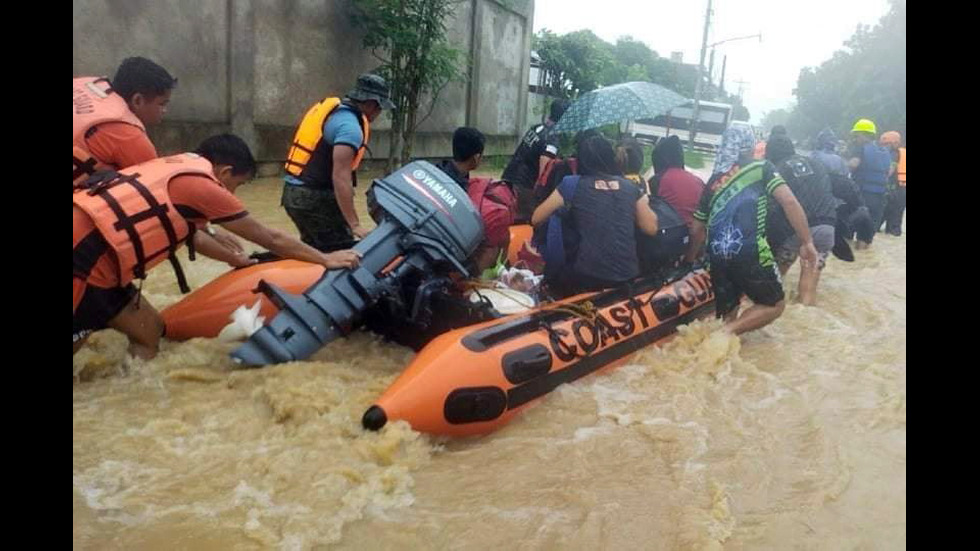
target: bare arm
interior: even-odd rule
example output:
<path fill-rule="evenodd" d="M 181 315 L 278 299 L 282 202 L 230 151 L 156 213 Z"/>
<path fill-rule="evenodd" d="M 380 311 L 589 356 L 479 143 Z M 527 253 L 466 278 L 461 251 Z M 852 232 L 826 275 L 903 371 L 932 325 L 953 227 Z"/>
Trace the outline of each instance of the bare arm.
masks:
<path fill-rule="evenodd" d="M 220 228 L 214 227 L 214 234 L 209 236 L 214 238 L 219 243 L 231 250 L 239 252 L 244 252 L 244 249 L 240 241 L 234 236 L 228 232 Z"/>
<path fill-rule="evenodd" d="M 636 225 L 645 234 L 652 236 L 656 235 L 658 230 L 658 220 L 656 215 L 652 210 L 649 204 L 649 196 L 644 193 L 636 203 Z"/>
<path fill-rule="evenodd" d="M 369 232 L 361 228 L 353 200 L 354 192 L 351 171 L 354 155 L 354 150 L 347 146 L 335 146 L 333 150 L 333 157 L 332 178 L 335 196 L 343 217 L 356 237 L 361 238 Z"/>
<path fill-rule="evenodd" d="M 297 239 L 281 231 L 263 225 L 250 215 L 235 220 L 223 223 L 223 227 L 245 239 L 265 248 L 279 256 L 323 265 L 328 268 L 351 268 L 358 266 L 359 256 L 355 251 L 350 250 L 338 251 L 329 254 L 325 254 L 303 243 Z"/>
<path fill-rule="evenodd" d="M 788 185 L 779 185 L 773 192 L 773 196 L 782 208 L 788 220 L 802 243 L 811 242 L 812 240 L 806 215 L 802 207 L 791 190 Z"/>
<path fill-rule="evenodd" d="M 549 197 L 536 208 L 532 215 L 531 221 L 532 225 L 537 226 L 546 221 L 552 214 L 565 205 L 563 198 L 556 188 Z"/>
<path fill-rule="evenodd" d="M 779 185 L 771 194 L 781 206 L 789 222 L 793 228 L 801 243 L 800 252 L 801 262 L 816 262 L 817 254 L 812 240 L 806 215 L 802 207 L 790 189 L 788 185 Z"/>
<path fill-rule="evenodd" d="M 690 226 L 691 235 L 690 236 L 690 243 L 685 258 L 685 262 L 693 263 L 697 258 L 697 256 L 706 239 L 706 227 L 704 223 L 695 219 Z"/>
<path fill-rule="evenodd" d="M 552 158 L 544 155 L 540 155 L 539 158 L 539 167 L 538 174 L 536 180 L 540 179 L 541 175 L 543 174 L 548 163 Z"/>
<path fill-rule="evenodd" d="M 241 250 L 236 251 L 224 245 L 210 235 L 203 231 L 195 231 L 193 239 L 195 250 L 205 256 L 228 264 L 234 267 L 241 267 L 256 263 L 251 259 Z"/>

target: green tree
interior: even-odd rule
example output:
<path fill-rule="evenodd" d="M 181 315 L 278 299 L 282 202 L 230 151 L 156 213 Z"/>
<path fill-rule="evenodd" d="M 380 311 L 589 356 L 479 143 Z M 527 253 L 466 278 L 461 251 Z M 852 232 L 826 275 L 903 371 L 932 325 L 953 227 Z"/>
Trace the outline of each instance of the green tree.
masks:
<path fill-rule="evenodd" d="M 544 73 L 545 86 L 552 95 L 569 98 L 595 89 L 601 86 L 610 84 L 609 80 L 617 75 L 618 68 L 610 68 L 613 63 L 610 45 L 588 30 L 581 30 L 559 36 L 545 28 L 535 36 L 534 47 L 541 59 Z"/>
<path fill-rule="evenodd" d="M 805 136 L 812 136 L 821 129 L 829 126 L 841 134 L 848 132 L 854 121 L 860 118 L 869 118 L 875 121 L 880 131 L 897 130 L 905 136 L 907 127 L 906 122 L 906 31 L 907 9 L 906 0 L 891 0 L 890 10 L 875 27 L 859 26 L 845 46 L 817 68 L 806 68 L 801 71 L 794 92 L 798 101 L 797 107 L 789 118 L 788 128 Z"/>
<path fill-rule="evenodd" d="M 415 131 L 430 113 L 440 93 L 449 82 L 463 78 L 465 74 L 465 55 L 450 45 L 447 35 L 447 22 L 460 0 L 350 0 L 350 16 L 352 24 L 364 32 L 362 44 L 382 63 L 377 69 L 388 81 L 396 109 L 391 113 L 392 125 L 387 170 L 392 170 L 412 155 Z M 421 115 L 423 97 L 430 101 L 426 114 Z"/>
<path fill-rule="evenodd" d="M 535 35 L 534 48 L 542 61 L 542 69 L 545 73 L 544 84 L 551 95 L 570 98 L 597 88 L 630 81 L 644 81 L 659 84 L 689 97 L 693 96 L 697 74 L 696 67 L 677 64 L 661 57 L 644 43 L 630 36 L 620 37 L 614 45 L 606 42 L 587 29 L 560 35 L 546 29 Z"/>
<path fill-rule="evenodd" d="M 775 126 L 779 125 L 786 126 L 789 131 L 790 118 L 792 113 L 792 109 L 776 109 L 766 113 L 762 120 L 762 128 L 767 133 Z M 790 134 L 795 136 L 796 134 L 791 131 Z"/>

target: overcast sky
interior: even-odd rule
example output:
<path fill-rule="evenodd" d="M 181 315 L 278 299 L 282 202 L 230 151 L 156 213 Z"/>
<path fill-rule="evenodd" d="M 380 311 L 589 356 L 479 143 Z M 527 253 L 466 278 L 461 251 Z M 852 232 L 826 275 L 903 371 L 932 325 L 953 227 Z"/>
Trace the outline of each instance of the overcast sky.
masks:
<path fill-rule="evenodd" d="M 723 44 L 716 48 L 715 83 L 720 76 L 722 60 L 727 53 L 726 89 L 738 92 L 739 80 L 744 81 L 744 99 L 754 122 L 760 121 L 765 112 L 789 105 L 794 100 L 792 92 L 801 68 L 818 65 L 832 55 L 853 33 L 859 23 L 874 25 L 888 10 L 887 0 L 823 0 L 816 2 L 793 0 L 715 0 L 708 44 L 733 37 L 762 33 L 762 43 L 754 39 Z M 534 32 L 546 28 L 560 34 L 588 28 L 606 41 L 613 42 L 620 36 L 629 35 L 644 42 L 662 56 L 667 57 L 674 51 L 683 51 L 685 63 L 698 64 L 707 0 L 535 0 Z"/>

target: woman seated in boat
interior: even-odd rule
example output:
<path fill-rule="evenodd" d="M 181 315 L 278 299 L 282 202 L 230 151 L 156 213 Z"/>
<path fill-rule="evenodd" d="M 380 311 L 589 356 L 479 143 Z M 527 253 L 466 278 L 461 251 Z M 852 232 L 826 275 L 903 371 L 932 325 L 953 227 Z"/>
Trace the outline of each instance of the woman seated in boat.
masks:
<path fill-rule="evenodd" d="M 565 177 L 554 192 L 536 209 L 532 217 L 532 224 L 561 223 L 561 229 L 558 243 L 553 244 L 549 235 L 548 249 L 554 245 L 564 250 L 564 269 L 546 268 L 546 280 L 555 295 L 564 296 L 614 287 L 637 277 L 639 273 L 635 229 L 647 235 L 656 235 L 658 227 L 657 217 L 650 207 L 646 192 L 624 177 L 616 162 L 614 150 L 610 142 L 600 136 L 594 136 L 581 142 L 578 154 L 579 174 Z M 554 214 L 557 222 L 548 222 Z"/>

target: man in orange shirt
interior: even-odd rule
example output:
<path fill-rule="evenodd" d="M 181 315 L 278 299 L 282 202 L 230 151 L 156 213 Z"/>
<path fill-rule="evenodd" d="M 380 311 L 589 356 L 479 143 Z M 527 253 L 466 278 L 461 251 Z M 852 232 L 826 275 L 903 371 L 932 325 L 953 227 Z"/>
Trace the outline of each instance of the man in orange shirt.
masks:
<path fill-rule="evenodd" d="M 96 170 L 105 169 L 117 170 L 130 167 L 157 158 L 157 150 L 147 134 L 147 128 L 160 124 L 166 112 L 177 80 L 165 68 L 144 57 L 130 57 L 121 63 L 111 81 L 105 78 L 81 77 L 73 79 L 73 179 L 76 183 L 84 180 Z M 244 250 L 240 242 L 226 232 L 213 230 L 208 234 L 203 233 L 195 235 L 195 245 L 204 251 L 220 245 L 239 253 Z"/>
<path fill-rule="evenodd" d="M 157 152 L 147 133 L 147 127 L 159 124 L 166 112 L 177 79 L 161 66 L 146 58 L 132 56 L 122 62 L 111 81 L 105 78 L 83 77 L 73 79 L 73 146 L 92 156 L 101 167 L 119 169 L 145 162 L 157 157 Z"/>

